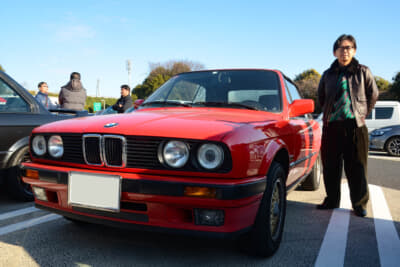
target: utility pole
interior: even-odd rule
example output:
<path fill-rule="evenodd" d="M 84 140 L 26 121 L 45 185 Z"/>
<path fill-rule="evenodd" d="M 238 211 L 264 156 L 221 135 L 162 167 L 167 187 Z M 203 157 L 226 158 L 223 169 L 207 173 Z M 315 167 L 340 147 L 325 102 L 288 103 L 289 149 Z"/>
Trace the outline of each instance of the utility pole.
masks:
<path fill-rule="evenodd" d="M 96 93 L 96 97 L 100 97 L 100 79 L 97 79 Z"/>
<path fill-rule="evenodd" d="M 126 62 L 126 66 L 128 73 L 128 86 L 131 87 L 131 60 L 128 59 Z"/>

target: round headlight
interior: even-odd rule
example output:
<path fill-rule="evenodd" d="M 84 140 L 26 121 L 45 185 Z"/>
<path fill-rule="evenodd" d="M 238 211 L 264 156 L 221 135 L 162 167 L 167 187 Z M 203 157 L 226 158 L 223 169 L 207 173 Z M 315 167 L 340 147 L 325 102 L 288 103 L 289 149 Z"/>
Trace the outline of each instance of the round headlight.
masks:
<path fill-rule="evenodd" d="M 170 167 L 177 168 L 183 167 L 187 162 L 189 158 L 189 151 L 188 147 L 185 142 L 177 141 L 170 141 L 164 146 L 163 153 L 163 158 L 164 160 Z"/>
<path fill-rule="evenodd" d="M 219 146 L 214 144 L 203 144 L 199 149 L 197 154 L 200 165 L 204 168 L 209 170 L 214 169 L 218 167 L 223 163 L 224 159 L 224 153 L 223 149 Z"/>
<path fill-rule="evenodd" d="M 54 136 L 51 136 L 48 142 L 48 149 L 49 153 L 52 157 L 59 158 L 62 156 L 64 151 L 63 146 L 63 142 L 61 136 L 56 135 L 52 135 Z"/>
<path fill-rule="evenodd" d="M 36 136 L 35 136 L 32 141 L 32 148 L 34 153 L 39 156 L 43 156 L 46 152 L 46 141 L 44 137 L 40 135 Z"/>

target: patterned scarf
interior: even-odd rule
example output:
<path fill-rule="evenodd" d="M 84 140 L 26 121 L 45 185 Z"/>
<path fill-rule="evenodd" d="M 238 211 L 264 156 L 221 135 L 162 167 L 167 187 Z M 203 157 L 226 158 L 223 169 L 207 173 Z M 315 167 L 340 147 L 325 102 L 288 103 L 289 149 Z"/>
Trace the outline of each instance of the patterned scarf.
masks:
<path fill-rule="evenodd" d="M 329 122 L 335 121 L 339 121 L 349 119 L 354 119 L 355 117 L 352 108 L 350 96 L 349 91 L 348 82 L 343 72 L 339 74 L 339 77 L 337 86 L 339 90 L 339 91 L 337 95 L 337 99 L 333 107 L 333 111 L 330 118 Z"/>

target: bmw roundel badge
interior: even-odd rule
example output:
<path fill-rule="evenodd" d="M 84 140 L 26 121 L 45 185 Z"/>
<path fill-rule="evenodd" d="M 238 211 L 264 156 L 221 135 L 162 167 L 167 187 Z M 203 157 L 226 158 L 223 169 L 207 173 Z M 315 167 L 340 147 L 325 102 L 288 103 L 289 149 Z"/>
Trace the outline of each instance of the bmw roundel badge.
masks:
<path fill-rule="evenodd" d="M 114 123 L 109 123 L 103 126 L 106 128 L 110 128 L 114 127 L 118 125 L 118 123 L 112 122 Z"/>

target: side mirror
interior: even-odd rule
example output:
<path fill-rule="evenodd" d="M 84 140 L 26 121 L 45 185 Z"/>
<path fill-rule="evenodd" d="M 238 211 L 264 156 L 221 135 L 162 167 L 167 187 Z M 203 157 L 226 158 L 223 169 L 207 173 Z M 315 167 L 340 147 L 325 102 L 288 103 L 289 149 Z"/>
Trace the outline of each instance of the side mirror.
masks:
<path fill-rule="evenodd" d="M 289 117 L 297 117 L 305 114 L 312 113 L 314 110 L 314 101 L 310 99 L 296 99 L 298 100 L 294 100 L 289 106 Z"/>

